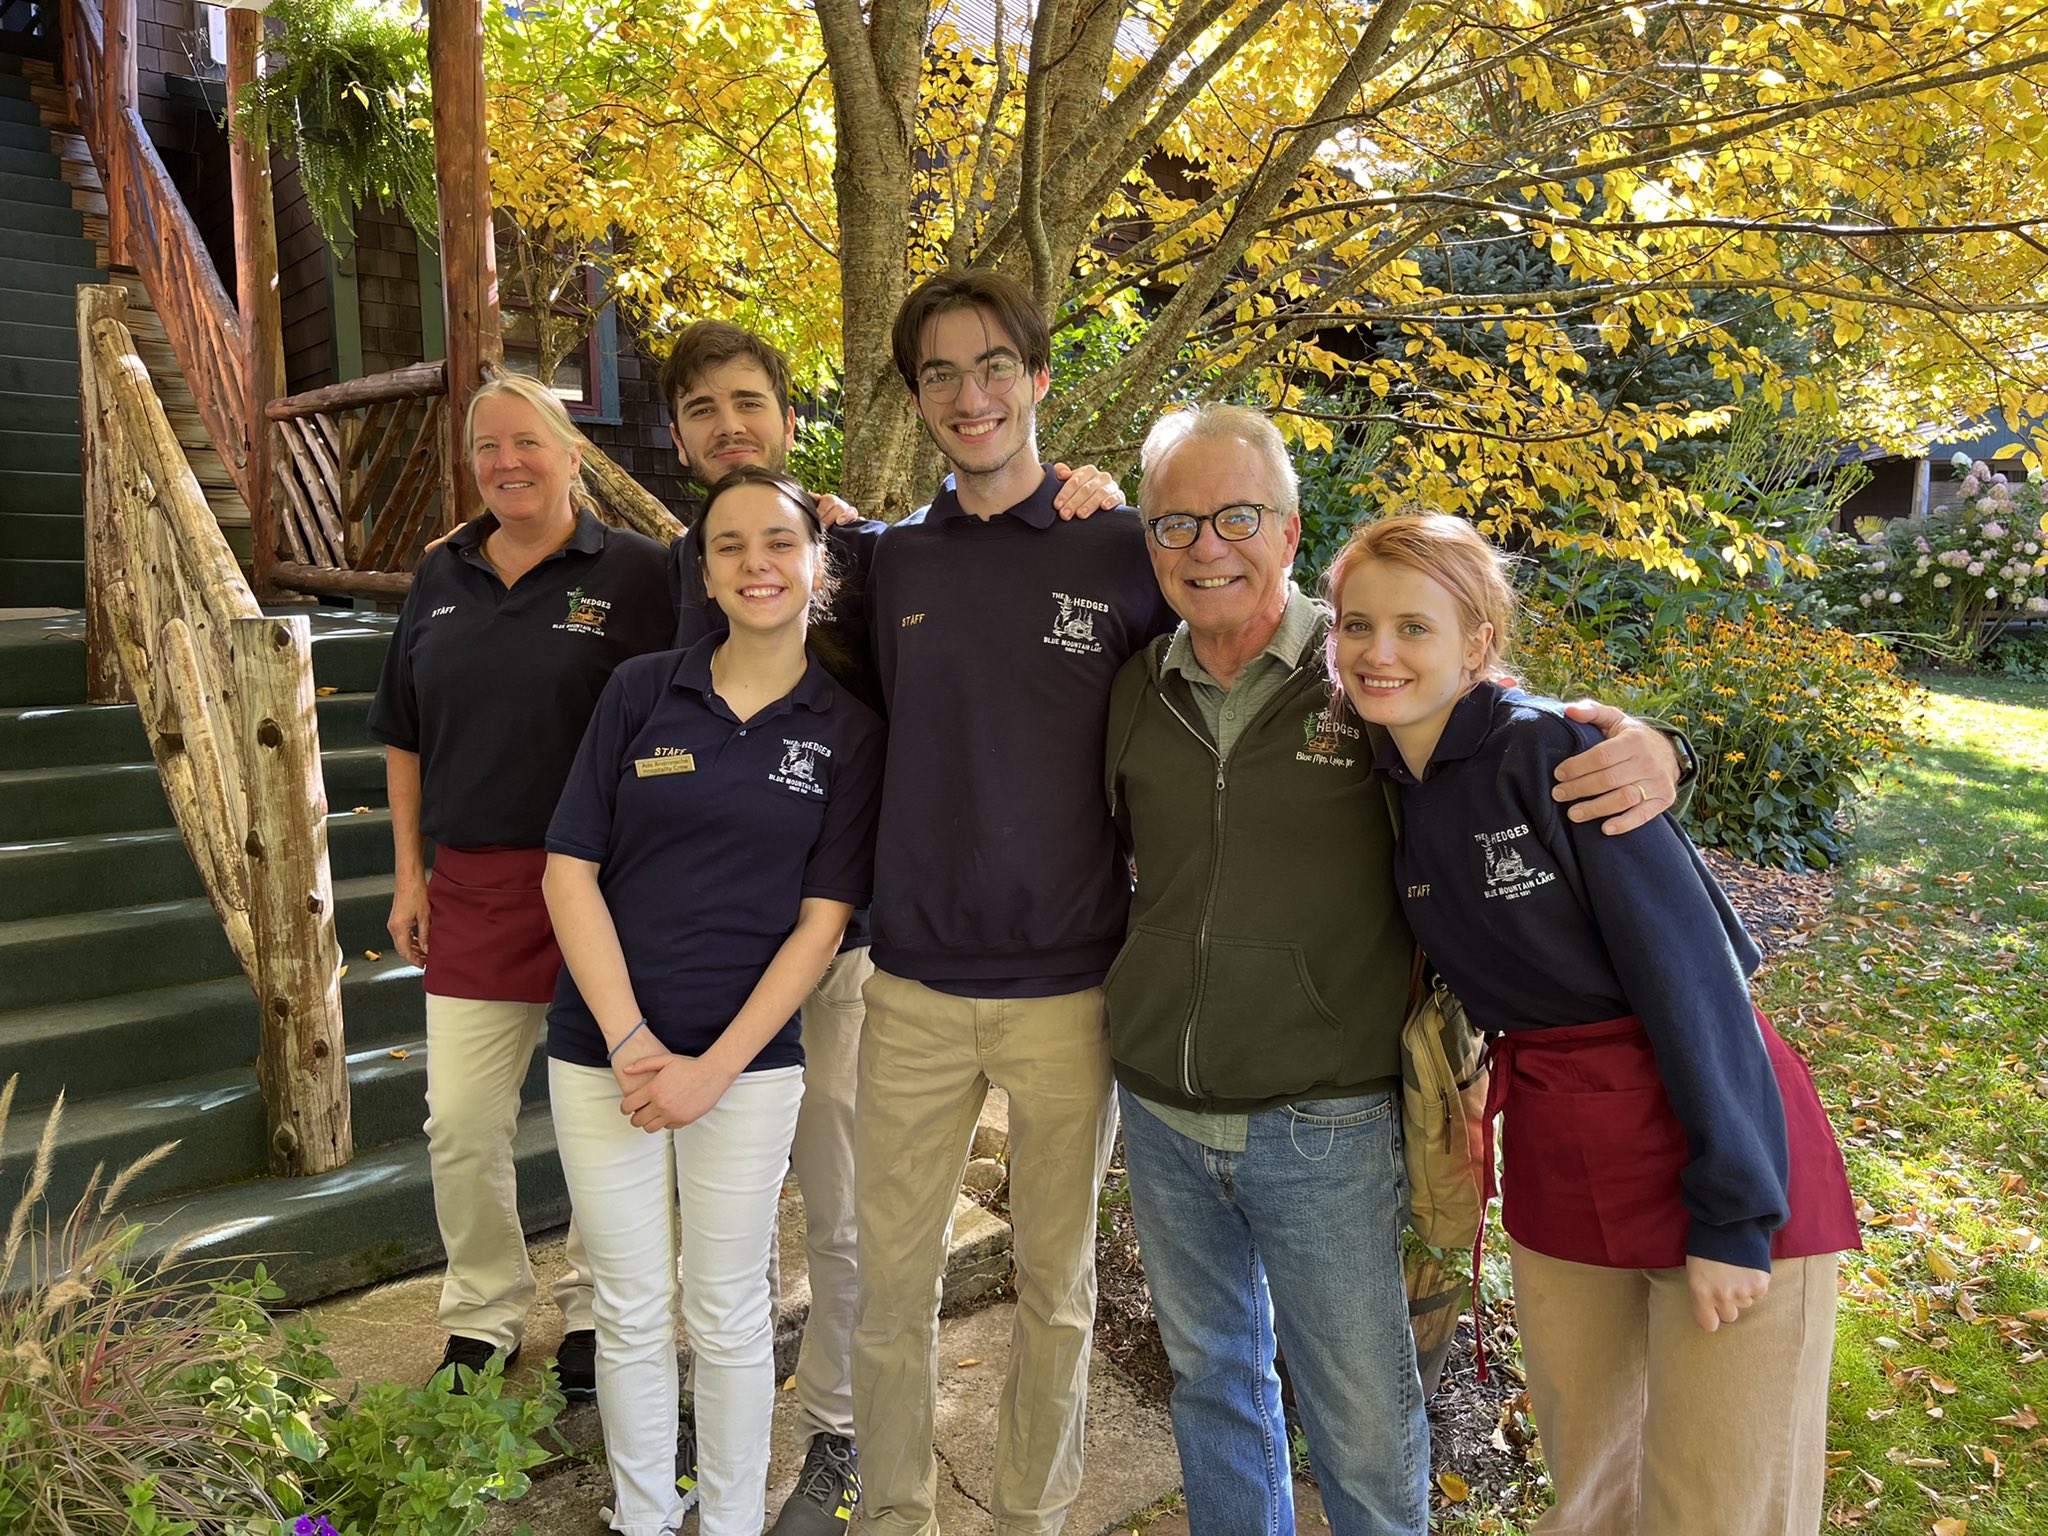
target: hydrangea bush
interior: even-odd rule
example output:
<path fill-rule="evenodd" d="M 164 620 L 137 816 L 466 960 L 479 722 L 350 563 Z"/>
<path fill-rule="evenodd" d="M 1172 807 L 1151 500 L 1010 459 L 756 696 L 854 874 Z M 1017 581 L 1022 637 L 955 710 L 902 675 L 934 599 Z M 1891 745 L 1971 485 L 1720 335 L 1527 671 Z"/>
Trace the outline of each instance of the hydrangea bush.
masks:
<path fill-rule="evenodd" d="M 2048 618 L 2048 556 L 2042 530 L 2044 499 L 2038 486 L 2014 483 L 1982 461 L 1973 463 L 1959 453 L 1955 467 L 1964 474 L 1954 504 L 1925 515 L 1886 522 L 1862 521 L 1855 536 L 1839 536 L 1822 560 L 1824 584 L 1838 621 L 1851 628 L 1888 635 L 1961 662 L 1971 663 L 2016 620 Z"/>

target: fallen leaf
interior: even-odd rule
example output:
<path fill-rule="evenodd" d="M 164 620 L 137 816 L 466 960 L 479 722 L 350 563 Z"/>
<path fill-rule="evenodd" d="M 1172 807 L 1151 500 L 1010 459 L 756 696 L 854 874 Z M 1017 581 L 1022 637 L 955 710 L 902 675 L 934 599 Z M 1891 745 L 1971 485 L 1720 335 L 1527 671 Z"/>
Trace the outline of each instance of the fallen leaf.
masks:
<path fill-rule="evenodd" d="M 961 1368 L 968 1368 L 977 1366 L 982 1363 L 980 1359 L 976 1357 L 964 1357 L 956 1361 L 957 1366 Z"/>
<path fill-rule="evenodd" d="M 1946 1395 L 1955 1395 L 1958 1390 L 1957 1384 L 1952 1381 L 1931 1373 L 1927 1379 L 1930 1386 L 1936 1391 Z"/>
<path fill-rule="evenodd" d="M 409 1059 L 410 1052 L 402 1048 L 391 1048 L 388 1054 L 393 1058 L 402 1060 Z"/>
<path fill-rule="evenodd" d="M 782 1383 L 780 1390 L 787 1392 L 793 1390 L 796 1384 L 796 1376 L 793 1374 Z"/>
<path fill-rule="evenodd" d="M 1447 1471 L 1438 1474 L 1435 1480 L 1446 1498 L 1455 1505 L 1468 1501 L 1471 1495 L 1471 1489 L 1465 1480 L 1454 1472 Z"/>
<path fill-rule="evenodd" d="M 1951 1282 L 1959 1277 L 1960 1271 L 1957 1265 L 1944 1253 L 1938 1249 L 1930 1249 L 1927 1258 L 1928 1267 L 1938 1281 Z"/>
<path fill-rule="evenodd" d="M 330 686 L 316 687 L 315 691 L 317 697 L 328 697 L 336 695 L 339 691 L 337 687 Z"/>
<path fill-rule="evenodd" d="M 380 952 L 373 950 L 365 950 L 364 957 L 369 960 L 374 961 L 381 959 Z"/>
<path fill-rule="evenodd" d="M 1942 1518 L 1934 1521 L 1932 1525 L 1932 1536 L 1966 1536 L 1968 1521 L 1957 1518 Z"/>
<path fill-rule="evenodd" d="M 367 814 L 371 812 L 371 807 L 366 805 L 353 808 L 352 814 Z"/>
<path fill-rule="evenodd" d="M 2032 1408 L 2023 1405 L 2018 1412 L 1992 1419 L 1991 1423 L 2027 1430 L 2038 1428 L 2040 1421 Z"/>
<path fill-rule="evenodd" d="M 345 978 L 349 969 L 347 965 L 343 964 L 339 969 L 338 978 Z"/>

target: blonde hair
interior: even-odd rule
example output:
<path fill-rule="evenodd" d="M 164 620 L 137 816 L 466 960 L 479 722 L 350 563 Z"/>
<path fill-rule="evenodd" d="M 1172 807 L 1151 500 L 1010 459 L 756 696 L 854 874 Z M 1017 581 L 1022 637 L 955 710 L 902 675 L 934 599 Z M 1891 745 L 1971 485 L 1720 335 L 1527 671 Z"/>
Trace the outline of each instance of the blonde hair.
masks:
<path fill-rule="evenodd" d="M 473 463 L 477 414 L 487 400 L 503 396 L 516 397 L 534 408 L 548 434 L 565 450 L 580 452 L 591 447 L 586 437 L 578 430 L 560 399 L 536 378 L 506 368 L 484 382 L 470 398 L 464 421 L 464 453 Z M 596 503 L 579 471 L 570 481 L 569 494 L 572 507 L 596 509 Z"/>
<path fill-rule="evenodd" d="M 1465 633 L 1470 634 L 1489 623 L 1492 631 L 1477 672 L 1482 679 L 1498 675 L 1511 642 L 1519 601 L 1508 575 L 1508 556 L 1487 541 L 1467 520 L 1417 507 L 1408 507 L 1357 527 L 1330 566 L 1325 585 L 1332 608 L 1340 608 L 1344 583 L 1359 565 L 1369 560 L 1382 560 L 1414 570 L 1439 583 L 1456 601 Z"/>

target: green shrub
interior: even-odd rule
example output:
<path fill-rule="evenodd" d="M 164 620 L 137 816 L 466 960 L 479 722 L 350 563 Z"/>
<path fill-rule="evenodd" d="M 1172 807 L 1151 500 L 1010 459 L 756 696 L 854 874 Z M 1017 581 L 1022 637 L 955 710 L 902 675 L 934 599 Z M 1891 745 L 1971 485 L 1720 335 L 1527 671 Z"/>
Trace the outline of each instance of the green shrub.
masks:
<path fill-rule="evenodd" d="M 1915 738 L 1919 695 L 1883 644 L 1761 603 L 1731 617 L 1695 612 L 1649 634 L 1636 656 L 1627 657 L 1574 625 L 1564 610 L 1539 602 L 1528 604 L 1525 639 L 1514 660 L 1530 687 L 1565 697 L 1587 694 L 1685 728 L 1702 764 L 1686 820 L 1694 839 L 1766 864 L 1828 868 L 1844 851 L 1839 815 L 1846 800 L 1903 757 Z"/>
<path fill-rule="evenodd" d="M 341 1536 L 467 1536 L 482 1524 L 487 1500 L 517 1498 L 528 1489 L 527 1470 L 549 1457 L 536 1439 L 561 1409 L 552 1382 L 527 1400 L 505 1396 L 495 1365 L 462 1397 L 441 1386 L 371 1385 L 342 1401 L 328 1388 L 338 1374 L 309 1326 L 277 1330 L 267 1306 L 283 1296 L 260 1265 L 245 1276 L 170 1254 L 156 1260 L 139 1252 L 145 1228 L 118 1215 L 121 1197 L 137 1172 L 172 1149 L 162 1146 L 103 1187 L 98 1172 L 61 1226 L 38 1220 L 62 1113 L 61 1097 L 47 1119 L 37 1158 L 0 1249 L 0 1276 L 13 1276 L 16 1288 L 0 1293 L 0 1530 L 38 1536 L 275 1536 L 294 1515 L 318 1514 Z M 4 1129 L 16 1085 L 0 1089 L 0 1131 Z"/>

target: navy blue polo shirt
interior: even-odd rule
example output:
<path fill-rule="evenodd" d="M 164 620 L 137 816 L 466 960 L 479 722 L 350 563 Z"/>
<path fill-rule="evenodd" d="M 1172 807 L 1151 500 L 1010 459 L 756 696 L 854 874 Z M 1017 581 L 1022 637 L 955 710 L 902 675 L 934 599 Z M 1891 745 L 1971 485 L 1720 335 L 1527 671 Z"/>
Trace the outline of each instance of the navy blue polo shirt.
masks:
<path fill-rule="evenodd" d="M 675 627 L 663 546 L 638 533 L 609 527 L 584 509 L 567 544 L 506 589 L 480 547 L 497 522 L 489 513 L 465 525 L 421 560 L 389 648 L 367 726 L 375 740 L 421 756 L 421 831 L 435 843 L 462 848 L 540 846 L 591 712 L 610 675 L 624 659 L 665 648 Z"/>
<path fill-rule="evenodd" d="M 872 519 L 826 529 L 828 556 L 836 584 L 825 614 L 812 622 L 806 644 L 833 679 L 878 714 L 883 706 L 873 663 L 866 613 L 866 592 L 875 541 L 889 525 Z M 694 519 L 688 531 L 669 548 L 669 586 L 676 605 L 675 648 L 686 651 L 708 636 L 722 637 L 730 631 L 727 616 L 704 588 L 699 562 L 699 541 Z M 871 942 L 870 913 L 864 905 L 851 916 L 841 946 L 842 951 L 865 946 Z"/>
<path fill-rule="evenodd" d="M 546 837 L 547 850 L 594 862 L 639 1002 L 656 1037 L 678 1054 L 700 1055 L 715 1042 L 745 1002 L 797 922 L 802 899 L 820 898 L 862 906 L 869 898 L 884 746 L 882 722 L 812 662 L 795 690 L 742 724 L 713 689 L 709 660 L 721 641 L 711 637 L 689 650 L 640 657 L 621 665 L 598 703 Z M 549 1017 L 549 1055 L 577 1065 L 605 1067 L 608 1047 L 565 965 Z M 803 1061 L 795 1013 L 748 1070 L 789 1066 Z"/>
<path fill-rule="evenodd" d="M 1049 470 L 1032 497 L 982 521 L 961 508 L 950 478 L 920 523 L 893 525 L 875 548 L 867 592 L 876 663 L 891 725 L 877 858 L 873 957 L 882 969 L 956 995 L 993 998 L 1059 995 L 1099 984 L 1123 943 L 1130 892 L 1101 784 L 1109 696 L 1115 675 L 1129 655 L 1177 623 L 1154 578 L 1137 513 L 1124 507 L 1065 522 L 1052 507 L 1060 482 Z"/>
<path fill-rule="evenodd" d="M 1692 1223 L 1688 1252 L 1747 1267 L 1768 1269 L 1770 1233 L 1786 1219 L 1787 1141 L 1780 1091 L 1755 1019 L 1747 983 L 1760 954 L 1685 833 L 1669 815 L 1619 837 L 1571 820 L 1550 796 L 1557 764 L 1602 740 L 1598 729 L 1566 718 L 1561 703 L 1483 682 L 1458 701 L 1420 782 L 1389 741 L 1375 765 L 1399 784 L 1403 824 L 1395 859 L 1397 885 L 1415 938 L 1479 1027 L 1491 1033 L 1581 1024 L 1638 1015 L 1692 1156 L 1680 1186 Z"/>

